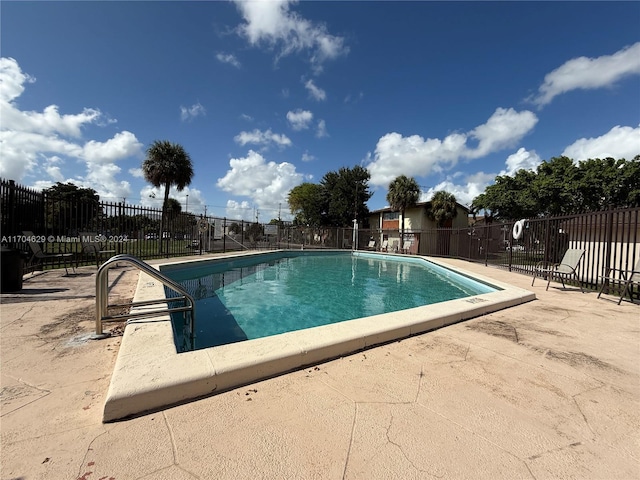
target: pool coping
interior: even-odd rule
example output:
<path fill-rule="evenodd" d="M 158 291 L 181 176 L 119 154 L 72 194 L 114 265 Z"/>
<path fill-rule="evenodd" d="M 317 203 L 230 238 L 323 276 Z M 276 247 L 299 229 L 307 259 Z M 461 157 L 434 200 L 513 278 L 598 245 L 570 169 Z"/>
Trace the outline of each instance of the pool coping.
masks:
<path fill-rule="evenodd" d="M 456 268 L 455 271 L 503 289 L 498 291 L 439 303 L 410 309 L 337 323 L 263 338 L 187 352 L 177 353 L 170 316 L 166 314 L 129 322 L 124 332 L 103 410 L 103 422 L 114 421 L 183 403 L 350 354 L 378 345 L 423 333 L 462 321 L 534 300 L 535 293 Z M 163 285 L 141 271 L 134 299 L 135 302 L 165 297 Z M 278 251 L 251 252 L 175 262 L 163 262 L 163 266 L 228 260 L 230 258 L 273 253 Z M 405 258 L 423 259 L 450 270 L 451 268 L 433 258 L 413 255 L 396 255 Z M 389 253 L 362 252 L 373 255 L 397 256 Z M 144 310 L 158 306 L 143 306 L 135 309 Z"/>

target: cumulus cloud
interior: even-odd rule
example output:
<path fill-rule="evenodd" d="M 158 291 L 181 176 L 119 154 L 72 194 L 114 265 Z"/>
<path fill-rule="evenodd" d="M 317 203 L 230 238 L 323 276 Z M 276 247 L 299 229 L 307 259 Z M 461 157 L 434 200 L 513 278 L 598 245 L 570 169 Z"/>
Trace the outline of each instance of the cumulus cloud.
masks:
<path fill-rule="evenodd" d="M 535 151 L 528 151 L 524 148 L 520 148 L 517 152 L 507 157 L 505 164 L 507 168 L 502 170 L 498 175 L 503 176 L 505 175 L 514 176 L 516 172 L 522 169 L 526 170 L 535 171 L 542 162 L 542 160 Z"/>
<path fill-rule="evenodd" d="M 400 174 L 411 176 L 425 176 L 433 172 L 441 172 L 445 169 L 453 167 L 460 159 L 476 159 L 497 151 L 514 146 L 528 133 L 532 130 L 538 120 L 533 112 L 527 111 L 517 112 L 512 109 L 498 108 L 486 122 L 467 133 L 453 133 L 442 139 L 424 138 L 418 135 L 406 137 L 396 132 L 386 134 L 378 140 L 373 157 L 367 167 L 371 174 L 371 185 L 386 186 Z"/>
<path fill-rule="evenodd" d="M 640 74 L 640 42 L 626 47 L 611 55 L 605 55 L 597 58 L 579 57 L 568 61 L 545 76 L 543 84 L 539 87 L 537 95 L 530 100 L 541 107 L 551 102 L 556 96 L 577 89 L 596 89 L 611 86 L 621 79 L 630 75 Z"/>
<path fill-rule="evenodd" d="M 326 100 L 327 96 L 325 90 L 322 89 L 316 86 L 314 82 L 310 79 L 305 83 L 305 87 L 309 92 L 310 96 L 314 99 L 318 101 L 322 101 Z"/>
<path fill-rule="evenodd" d="M 314 160 L 315 158 L 314 156 L 305 151 L 302 155 L 301 160 L 304 162 L 310 162 Z"/>
<path fill-rule="evenodd" d="M 425 191 L 421 193 L 420 201 L 429 201 L 437 191 L 445 191 L 454 195 L 458 203 L 469 206 L 475 197 L 481 194 L 494 178 L 492 175 L 489 179 L 486 180 L 478 178 L 468 178 L 465 184 L 456 184 L 450 179 L 441 182 Z"/>
<path fill-rule="evenodd" d="M 298 131 L 309 128 L 309 125 L 313 119 L 313 113 L 309 111 L 305 110 L 298 109 L 295 111 L 289 111 L 286 115 L 286 117 L 289 122 L 292 129 Z"/>
<path fill-rule="evenodd" d="M 230 219 L 252 221 L 256 219 L 251 217 L 253 217 L 253 211 L 254 209 L 248 201 L 239 202 L 231 199 L 227 201 L 225 212 L 226 210 L 226 217 Z"/>
<path fill-rule="evenodd" d="M 634 128 L 627 126 L 615 126 L 608 132 L 601 136 L 593 138 L 582 138 L 567 147 L 562 153 L 563 156 L 567 156 L 577 161 L 596 158 L 604 158 L 611 157 L 617 159 L 624 158 L 628 160 L 633 159 L 636 155 L 640 155 L 640 126 Z"/>
<path fill-rule="evenodd" d="M 237 196 L 249 197 L 253 205 L 265 211 L 276 211 L 281 204 L 286 204 L 288 191 L 305 180 L 303 174 L 296 172 L 295 166 L 286 162 L 281 163 L 269 162 L 259 153 L 250 150 L 245 158 L 234 158 L 229 161 L 229 169 L 224 177 L 218 179 L 216 186 L 222 190 Z"/>
<path fill-rule="evenodd" d="M 292 142 L 286 135 L 273 133 L 270 128 L 266 131 L 262 131 L 258 129 L 255 129 L 251 132 L 244 131 L 234 137 L 234 141 L 240 145 L 243 146 L 247 144 L 255 144 L 267 146 L 273 143 L 281 147 L 286 147 L 291 146 Z"/>
<path fill-rule="evenodd" d="M 241 64 L 236 57 L 232 54 L 219 53 L 217 54 L 216 55 L 216 59 L 222 63 L 229 64 L 235 67 L 236 68 L 241 68 Z"/>
<path fill-rule="evenodd" d="M 15 58 L 0 58 L 0 114 L 2 121 L 0 132 L 0 176 L 22 182 L 27 175 L 34 177 L 32 185 L 50 185 L 55 182 L 67 180 L 86 188 L 93 188 L 104 198 L 128 196 L 130 188 L 128 182 L 115 179 L 121 169 L 115 163 L 128 157 L 142 157 L 142 145 L 131 132 L 123 131 L 104 141 L 81 139 L 87 126 L 100 127 L 114 122 L 103 115 L 98 109 L 88 108 L 77 114 L 60 114 L 57 105 L 46 106 L 41 112 L 20 110 L 15 102 L 24 91 L 26 85 L 35 82 L 35 78 L 23 72 Z M 77 173 L 76 162 L 85 163 L 84 175 Z M 73 179 L 68 178 L 73 171 Z"/>
<path fill-rule="evenodd" d="M 324 24 L 315 24 L 290 10 L 290 6 L 296 2 L 291 0 L 250 1 L 235 0 L 236 5 L 244 20 L 242 24 L 238 26 L 236 31 L 253 46 L 265 44 L 270 48 L 277 50 L 276 60 L 291 54 L 301 52 L 309 52 L 309 60 L 316 74 L 322 71 L 324 62 L 331 60 L 348 53 L 348 48 L 345 44 L 344 38 L 330 34 Z"/>
<path fill-rule="evenodd" d="M 182 121 L 187 121 L 197 117 L 206 115 L 206 110 L 199 102 L 189 107 L 180 106 L 180 116 Z"/>

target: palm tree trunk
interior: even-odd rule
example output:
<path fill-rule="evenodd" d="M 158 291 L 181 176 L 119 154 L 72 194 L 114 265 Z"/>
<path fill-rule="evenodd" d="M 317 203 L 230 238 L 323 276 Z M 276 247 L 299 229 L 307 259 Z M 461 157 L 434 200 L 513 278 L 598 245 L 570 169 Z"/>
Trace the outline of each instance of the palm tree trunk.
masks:
<path fill-rule="evenodd" d="M 402 217 L 401 228 L 401 235 L 399 248 L 398 248 L 400 252 L 402 251 L 404 244 L 404 240 L 405 220 L 405 209 L 402 209 L 401 213 Z"/>
<path fill-rule="evenodd" d="M 162 207 L 161 226 L 159 237 L 159 253 L 162 254 L 163 252 L 163 247 L 164 235 L 166 224 L 165 226 L 166 221 L 168 200 L 169 196 L 170 184 L 168 181 L 165 186 L 164 198 Z M 167 252 L 168 250 L 168 242 L 167 244 Z"/>

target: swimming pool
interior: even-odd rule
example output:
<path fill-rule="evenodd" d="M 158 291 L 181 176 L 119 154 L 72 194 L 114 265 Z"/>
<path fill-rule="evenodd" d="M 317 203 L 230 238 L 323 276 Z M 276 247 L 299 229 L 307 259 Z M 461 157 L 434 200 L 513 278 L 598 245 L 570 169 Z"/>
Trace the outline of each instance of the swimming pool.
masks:
<path fill-rule="evenodd" d="M 103 422 L 111 421 L 210 395 L 356 352 L 382 344 L 436 329 L 485 314 L 534 300 L 536 296 L 530 291 L 488 278 L 479 273 L 470 274 L 457 266 L 455 271 L 463 276 L 497 288 L 493 291 L 441 302 L 324 325 L 224 345 L 181 352 L 176 347 L 172 322 L 169 314 L 161 314 L 155 317 L 130 321 L 125 330 L 119 349 L 103 411 Z M 278 252 L 250 252 L 211 257 L 151 261 L 151 265 L 165 273 L 178 270 L 208 268 L 213 265 L 240 267 L 256 263 L 269 263 L 274 256 L 295 256 L 300 252 L 282 251 Z M 163 284 L 144 272 L 140 274 L 134 302 L 143 302 L 165 297 Z M 405 266 L 425 260 L 421 257 L 402 255 L 368 253 L 365 255 L 389 261 L 395 259 L 405 262 L 396 274 L 401 276 L 408 271 Z M 441 267 L 443 272 L 453 272 L 442 261 L 429 258 L 428 262 Z M 141 305 L 131 311 L 154 308 Z M 196 327 L 203 320 L 196 315 Z"/>
<path fill-rule="evenodd" d="M 196 300 L 196 316 L 195 349 L 211 347 L 382 314 L 495 291 L 496 288 L 461 275 L 425 260 L 373 254 L 344 252 L 306 252 L 273 253 L 259 258 L 252 258 L 167 270 L 167 276 L 181 284 Z M 177 313 L 172 316 L 177 347 L 181 352 L 192 345 L 183 338 L 183 314 Z"/>

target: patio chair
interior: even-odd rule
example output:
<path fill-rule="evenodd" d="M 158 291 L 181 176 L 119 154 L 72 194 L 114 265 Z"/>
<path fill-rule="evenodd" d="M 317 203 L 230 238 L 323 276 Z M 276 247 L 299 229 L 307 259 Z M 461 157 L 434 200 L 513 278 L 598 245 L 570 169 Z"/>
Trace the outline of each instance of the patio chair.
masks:
<path fill-rule="evenodd" d="M 68 260 L 74 257 L 74 253 L 47 253 L 43 251 L 40 245 L 36 240 L 36 236 L 30 231 L 23 231 L 24 236 L 27 237 L 32 254 L 27 264 L 29 267 L 36 259 L 42 261 L 43 264 L 48 261 L 52 264 L 62 261 L 63 262 L 66 274 L 68 275 Z M 76 272 L 72 262 L 71 267 Z"/>
<path fill-rule="evenodd" d="M 368 244 L 368 250 L 376 250 L 376 241 L 374 240 L 370 240 Z"/>
<path fill-rule="evenodd" d="M 114 250 L 103 250 L 97 232 L 79 232 L 80 242 L 82 246 L 82 256 L 91 256 L 95 257 L 97 269 L 98 267 L 99 269 L 101 257 L 108 256 L 117 252 Z"/>
<path fill-rule="evenodd" d="M 564 279 L 575 278 L 579 285 L 581 292 L 584 293 L 581 282 L 576 274 L 581 260 L 585 253 L 584 249 L 568 249 L 565 253 L 560 263 L 553 263 L 539 262 L 534 269 L 533 276 L 532 287 L 537 276 L 546 277 L 548 279 L 546 290 L 548 290 L 551 280 L 555 278 L 561 282 L 565 289 Z"/>
<path fill-rule="evenodd" d="M 608 268 L 606 275 L 598 277 L 602 283 L 597 298 L 600 298 L 605 286 L 609 286 L 613 283 L 622 286 L 622 291 L 618 303 L 619 306 L 627 292 L 632 303 L 633 299 L 632 287 L 635 285 L 640 285 L 640 260 L 639 258 L 632 270 L 628 270 L 613 268 Z"/>
<path fill-rule="evenodd" d="M 388 240 L 384 240 L 381 245 L 380 250 L 381 251 L 387 252 L 388 250 Z"/>
<path fill-rule="evenodd" d="M 403 245 L 402 252 L 405 253 L 410 253 L 410 250 L 413 243 L 411 240 L 405 240 Z"/>

